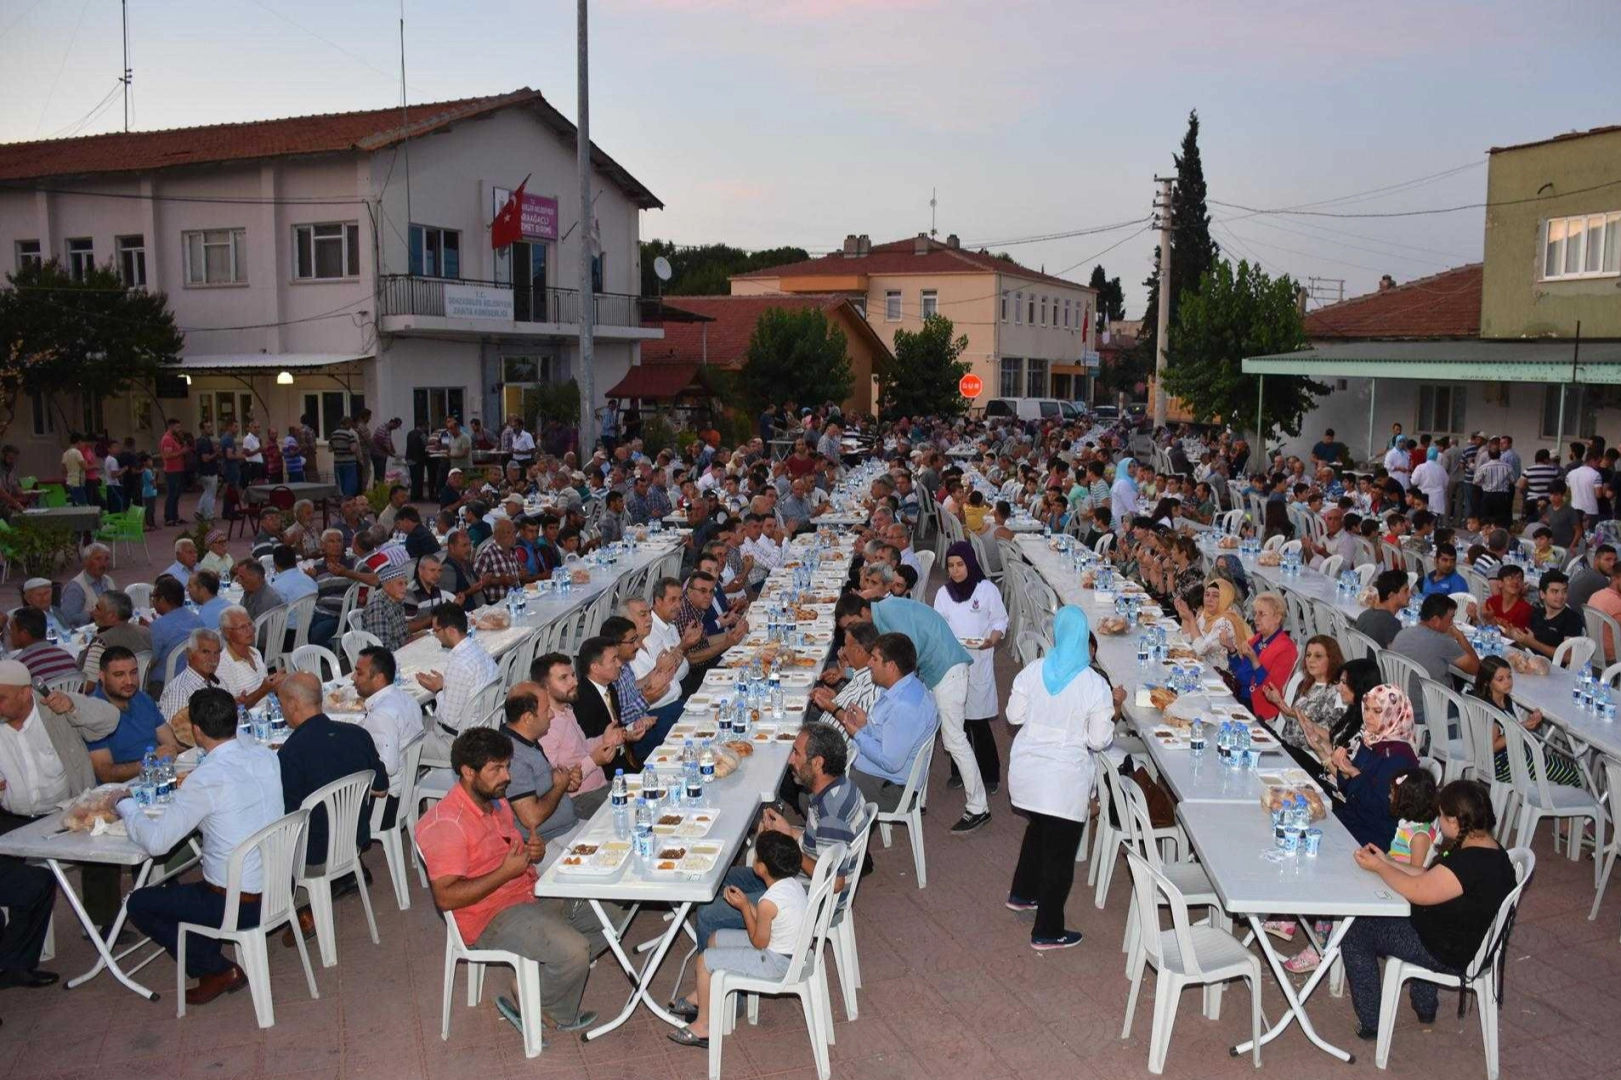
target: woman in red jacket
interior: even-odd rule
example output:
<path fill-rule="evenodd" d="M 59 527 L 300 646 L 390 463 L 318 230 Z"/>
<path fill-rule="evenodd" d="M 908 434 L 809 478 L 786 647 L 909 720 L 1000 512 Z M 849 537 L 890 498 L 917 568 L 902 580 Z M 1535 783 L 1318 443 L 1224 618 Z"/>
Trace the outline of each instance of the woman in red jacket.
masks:
<path fill-rule="evenodd" d="M 1249 640 L 1236 642 L 1231 651 L 1229 669 L 1237 684 L 1237 696 L 1260 720 L 1269 721 L 1277 716 L 1279 707 L 1260 692 L 1263 685 L 1271 685 L 1281 693 L 1298 663 L 1298 648 L 1284 629 L 1286 607 L 1284 599 L 1278 593 L 1266 592 L 1255 597 L 1253 622 L 1257 633 Z"/>

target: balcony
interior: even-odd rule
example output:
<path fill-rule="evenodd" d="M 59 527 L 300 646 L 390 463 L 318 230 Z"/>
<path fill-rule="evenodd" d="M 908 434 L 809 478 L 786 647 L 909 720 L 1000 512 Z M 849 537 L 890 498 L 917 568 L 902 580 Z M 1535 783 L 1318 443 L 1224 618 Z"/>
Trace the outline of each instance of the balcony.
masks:
<path fill-rule="evenodd" d="M 572 337 L 578 334 L 582 296 L 579 290 L 466 279 L 448 279 L 396 274 L 380 276 L 380 328 L 389 333 L 427 332 L 476 336 L 505 333 L 532 336 Z M 606 339 L 641 340 L 662 338 L 662 329 L 643 325 L 644 305 L 657 302 L 631 294 L 599 293 L 594 295 L 596 336 Z"/>

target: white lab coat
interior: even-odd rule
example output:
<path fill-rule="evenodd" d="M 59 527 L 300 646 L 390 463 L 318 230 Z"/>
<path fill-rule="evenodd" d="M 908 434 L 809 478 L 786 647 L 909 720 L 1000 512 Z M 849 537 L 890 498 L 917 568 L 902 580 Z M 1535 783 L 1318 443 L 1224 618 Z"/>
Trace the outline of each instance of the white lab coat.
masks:
<path fill-rule="evenodd" d="M 960 603 L 953 600 L 946 586 L 939 587 L 934 600 L 934 609 L 945 619 L 959 639 L 988 637 L 992 631 L 1007 632 L 1008 618 L 1002 598 L 996 585 L 987 578 L 979 583 L 967 601 Z M 965 719 L 985 719 L 998 715 L 998 699 L 994 668 L 995 649 L 968 649 L 973 659 L 970 669 L 968 692 L 964 714 Z"/>
<path fill-rule="evenodd" d="M 1009 794 L 1014 807 L 1074 821 L 1086 822 L 1094 780 L 1093 752 L 1109 747 L 1114 731 L 1112 691 L 1106 680 L 1090 667 L 1074 677 L 1058 695 L 1049 694 L 1042 680 L 1043 659 L 1024 668 L 1014 679 L 1007 707 L 1007 722 L 1020 728 L 1012 745 L 1008 770 Z"/>

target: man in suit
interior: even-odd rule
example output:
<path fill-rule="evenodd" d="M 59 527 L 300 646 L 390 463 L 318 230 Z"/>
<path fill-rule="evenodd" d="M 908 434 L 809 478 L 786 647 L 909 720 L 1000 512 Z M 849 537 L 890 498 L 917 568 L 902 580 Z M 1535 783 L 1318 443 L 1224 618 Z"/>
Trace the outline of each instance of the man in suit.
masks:
<path fill-rule="evenodd" d="M 607 637 L 599 636 L 584 641 L 578 655 L 579 688 L 574 706 L 574 714 L 581 730 L 588 739 L 600 738 L 610 729 L 620 729 L 621 707 L 616 683 L 622 667 L 616 642 Z M 610 777 L 615 769 L 621 768 L 628 772 L 640 771 L 641 765 L 627 744 L 621 743 L 615 756 L 602 767 Z"/>

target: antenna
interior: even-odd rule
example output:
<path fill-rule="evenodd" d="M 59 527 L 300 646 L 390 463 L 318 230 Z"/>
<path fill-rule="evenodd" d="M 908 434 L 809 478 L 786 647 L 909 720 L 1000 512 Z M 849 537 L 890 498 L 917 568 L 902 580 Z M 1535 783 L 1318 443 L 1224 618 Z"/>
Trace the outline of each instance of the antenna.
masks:
<path fill-rule="evenodd" d="M 130 129 L 130 117 L 129 112 L 130 106 L 129 97 L 132 78 L 132 70 L 130 65 L 127 11 L 127 0 L 121 0 L 121 13 L 123 52 L 123 73 L 119 81 L 123 87 L 124 132 L 128 133 Z"/>
<path fill-rule="evenodd" d="M 407 97 L 405 50 L 405 0 L 400 0 L 399 37 L 400 41 L 401 96 L 402 124 L 402 151 L 404 159 L 404 176 L 407 228 L 408 235 L 412 223 L 408 134 L 409 128 Z M 407 241 L 407 269 L 409 272 L 409 241 Z"/>
<path fill-rule="evenodd" d="M 930 237 L 937 235 L 937 231 L 935 217 L 935 213 L 937 205 L 937 188 L 931 188 L 931 196 L 929 203 L 931 214 L 931 218 Z"/>

